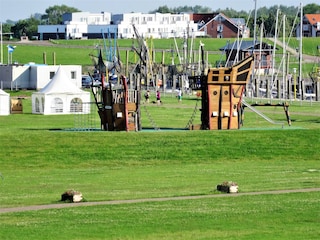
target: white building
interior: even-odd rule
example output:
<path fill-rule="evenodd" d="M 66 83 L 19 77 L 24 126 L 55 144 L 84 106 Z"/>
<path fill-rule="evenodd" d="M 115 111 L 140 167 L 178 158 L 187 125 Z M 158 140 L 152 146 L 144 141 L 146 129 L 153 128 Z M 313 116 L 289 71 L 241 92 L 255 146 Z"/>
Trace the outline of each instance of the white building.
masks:
<path fill-rule="evenodd" d="M 89 25 L 103 25 L 110 24 L 111 20 L 111 13 L 107 12 L 96 13 L 82 12 L 76 12 L 74 13 L 67 13 L 63 14 L 62 18 L 64 23 L 73 23 L 71 22 L 78 23 L 83 23 Z"/>
<path fill-rule="evenodd" d="M 71 82 L 78 87 L 81 88 L 82 86 L 81 78 L 82 78 L 82 65 L 53 65 L 35 64 L 31 63 L 24 65 L 0 65 L 0 85 L 2 89 L 41 89 L 49 83 L 54 76 L 60 66 L 64 70 L 70 79 Z"/>
<path fill-rule="evenodd" d="M 75 39 L 98 38 L 102 38 L 102 34 L 108 35 L 109 33 L 112 38 L 116 33 L 118 38 L 134 38 L 135 34 L 132 25 L 134 24 L 140 35 L 146 38 L 164 38 L 181 37 L 192 36 L 196 37 L 205 35 L 203 32 L 198 31 L 198 25 L 192 20 L 190 20 L 190 14 L 184 13 L 179 14 L 161 13 L 148 14 L 140 13 L 128 13 L 111 15 L 111 13 L 102 12 L 98 14 L 85 12 L 79 12 L 75 13 L 67 13 L 63 15 L 63 24 L 59 25 L 39 25 L 38 28 L 39 40 L 58 39 Z"/>
<path fill-rule="evenodd" d="M 1 88 L 0 90 L 0 116 L 7 115 L 11 114 L 10 113 L 10 95 L 2 90 Z"/>
<path fill-rule="evenodd" d="M 77 39 L 96 38 L 97 33 L 101 38 L 101 32 L 107 32 L 111 22 L 111 13 L 103 12 L 99 13 L 79 12 L 73 13 L 66 13 L 62 15 L 63 23 L 60 25 L 38 25 L 39 40 L 57 39 Z M 109 28 L 114 30 L 114 27 Z"/>
<path fill-rule="evenodd" d="M 138 13 L 125 13 L 125 14 L 112 15 L 112 22 L 118 26 L 118 38 L 131 38 L 136 37 L 132 25 L 135 25 L 140 35 L 146 38 L 167 38 L 192 36 L 196 37 L 204 34 L 198 30 L 198 25 L 194 21 L 190 20 L 190 14 L 184 13 L 179 14 L 161 13 L 148 14 Z"/>

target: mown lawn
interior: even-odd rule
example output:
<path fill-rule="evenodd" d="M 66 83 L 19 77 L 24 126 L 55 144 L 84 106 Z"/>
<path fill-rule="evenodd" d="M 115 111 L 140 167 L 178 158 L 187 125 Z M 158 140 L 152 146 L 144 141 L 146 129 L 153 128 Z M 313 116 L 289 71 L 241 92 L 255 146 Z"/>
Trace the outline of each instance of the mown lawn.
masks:
<path fill-rule="evenodd" d="M 195 107 L 197 99 L 185 95 L 180 105 L 173 95 L 163 96 L 163 105 L 158 106 L 151 104 L 145 106 L 161 131 L 154 131 L 143 106 L 142 124 L 145 129 L 139 132 L 72 131 L 78 119 L 74 115 L 48 116 L 31 114 L 30 92 L 15 92 L 16 96 L 23 95 L 23 114 L 14 114 L 0 117 L 0 173 L 0 208 L 58 203 L 63 192 L 69 189 L 81 190 L 86 201 L 90 202 L 112 200 L 221 194 L 215 190 L 217 185 L 224 181 L 236 181 L 242 193 L 256 192 L 268 190 L 313 188 L 320 186 L 319 150 L 320 144 L 320 128 L 319 105 L 315 103 L 293 103 L 289 106 L 293 123 L 291 127 L 286 125 L 284 113 L 282 107 L 261 108 L 263 112 L 274 119 L 285 122 L 275 126 L 246 109 L 245 124 L 241 130 L 221 131 L 191 131 L 181 130 L 189 120 Z M 148 202 L 128 204 L 81 207 L 13 213 L 0 213 L 0 239 L 197 239 L 317 239 L 320 233 L 319 224 L 320 215 L 319 192 L 262 195 L 231 197 L 214 198 L 160 202 Z M 97 119 L 97 114 L 93 111 L 92 118 Z"/>

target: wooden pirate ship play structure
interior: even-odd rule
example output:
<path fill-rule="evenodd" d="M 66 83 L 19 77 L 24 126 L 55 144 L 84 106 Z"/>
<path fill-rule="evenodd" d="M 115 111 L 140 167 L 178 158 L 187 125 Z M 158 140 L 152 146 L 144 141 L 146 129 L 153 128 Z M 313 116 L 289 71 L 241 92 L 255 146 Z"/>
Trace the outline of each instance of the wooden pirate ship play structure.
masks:
<path fill-rule="evenodd" d="M 204 74 L 200 77 L 191 78 L 192 82 L 192 88 L 196 90 L 201 90 L 202 99 L 201 120 L 201 126 L 190 126 L 191 129 L 216 130 L 239 129 L 243 124 L 244 108 L 247 107 L 252 111 L 259 115 L 267 121 L 273 124 L 284 124 L 281 122 L 276 122 L 266 116 L 255 108 L 257 106 L 283 106 L 288 125 L 291 126 L 291 121 L 289 111 L 289 106 L 287 102 L 275 104 L 268 103 L 266 104 L 248 104 L 243 98 L 246 86 L 250 80 L 254 61 L 253 62 L 254 56 L 249 56 L 231 67 L 226 67 L 210 68 L 207 74 Z"/>
<path fill-rule="evenodd" d="M 239 129 L 241 124 L 243 112 L 242 98 L 245 87 L 249 80 L 252 71 L 253 57 L 251 56 L 231 67 L 210 68 L 206 74 L 192 80 L 195 80 L 191 86 L 199 86 L 195 87 L 202 92 L 201 126 L 191 126 L 190 129 L 214 130 L 231 129 Z M 99 84 L 92 84 L 92 90 L 96 103 L 101 121 L 101 129 L 108 131 L 136 131 L 141 130 L 140 98 L 141 98 L 139 89 L 128 89 L 126 78 L 122 76 L 118 87 L 114 87 L 111 83 L 106 81 L 108 78 L 108 72 L 100 51 L 98 64 L 96 66 L 99 78 Z"/>
<path fill-rule="evenodd" d="M 114 87 L 109 81 L 108 75 L 113 68 L 120 72 L 116 67 L 121 65 L 113 59 L 107 63 L 103 60 L 101 50 L 98 59 L 95 63 L 95 69 L 98 76 L 98 80 L 99 84 L 92 84 L 92 90 L 98 110 L 101 121 L 101 129 L 109 131 L 138 131 L 142 129 L 141 124 L 141 111 L 140 107 L 141 91 L 141 82 L 147 80 L 153 75 L 153 69 L 150 65 L 150 54 L 148 46 L 133 24 L 133 26 L 138 46 L 132 48 L 140 58 L 138 75 L 131 79 L 131 85 L 134 80 L 134 89 L 128 89 L 126 78 L 122 76 L 117 87 Z M 236 129 L 240 128 L 243 111 L 242 101 L 241 103 L 243 93 L 251 75 L 253 62 L 253 56 L 248 57 L 231 67 L 210 68 L 206 73 L 204 70 L 204 63 L 203 44 L 201 44 L 202 66 L 202 72 L 200 76 L 188 79 L 191 88 L 200 90 L 202 97 L 201 122 L 200 126 L 189 125 L 189 129 L 201 129 L 205 130 L 226 129 Z"/>
<path fill-rule="evenodd" d="M 207 74 L 204 74 L 200 77 L 191 78 L 191 87 L 195 90 L 201 90 L 202 103 L 201 116 L 201 126 L 191 126 L 192 129 L 214 130 L 231 129 L 239 129 L 242 121 L 243 110 L 242 99 L 243 93 L 251 75 L 253 63 L 253 57 L 250 56 L 231 67 L 210 68 Z"/>
<path fill-rule="evenodd" d="M 237 63 L 230 67 L 220 67 L 205 69 L 203 49 L 203 45 L 201 45 L 202 67 L 201 73 L 197 76 L 188 77 L 190 88 L 197 91 L 201 97 L 201 124 L 194 125 L 189 121 L 185 129 L 196 130 L 216 130 L 239 129 L 243 122 L 244 108 L 247 107 L 256 112 L 251 105 L 247 103 L 242 99 L 253 70 L 254 56 L 248 56 Z M 120 60 L 113 59 L 110 63 L 103 60 L 101 49 L 95 65 L 95 76 L 90 76 L 94 80 L 91 89 L 94 96 L 101 122 L 101 129 L 107 131 L 138 131 L 142 130 L 141 121 L 141 90 L 142 82 L 148 80 L 154 70 L 150 69 L 148 47 L 141 37 L 136 33 L 138 43 L 138 47 L 133 48 L 141 60 L 136 66 L 140 66 L 135 75 L 130 77 L 130 84 L 131 88 L 128 87 L 127 79 L 122 74 L 115 87 L 109 80 L 109 74 L 115 68 L 119 74 L 121 72 L 116 68 L 121 66 Z M 284 106 L 288 122 L 290 121 L 288 109 L 288 105 Z M 94 83 L 96 80 L 98 84 Z M 158 130 L 160 128 L 154 127 Z"/>
<path fill-rule="evenodd" d="M 231 67 L 227 67 L 209 68 L 205 74 L 204 70 L 202 75 L 189 78 L 190 86 L 193 90 L 199 91 L 201 98 L 201 124 L 197 125 L 189 124 L 185 129 L 196 130 L 217 130 L 240 129 L 243 123 L 244 108 L 247 107 L 271 123 L 279 123 L 273 121 L 245 101 L 243 97 L 246 85 L 250 81 L 253 64 L 253 56 L 249 56 Z M 95 67 L 97 73 L 95 77 L 91 76 L 95 81 L 91 87 L 93 95 L 94 96 L 101 122 L 101 129 L 107 131 L 138 131 L 142 130 L 141 121 L 141 78 L 135 78 L 135 90 L 128 87 L 126 77 L 121 76 L 117 86 L 110 83 L 108 75 L 109 70 L 103 60 L 100 52 L 98 61 Z M 285 102 L 283 105 L 289 126 L 291 122 L 288 109 L 289 105 Z M 272 104 L 261 104 L 255 106 L 281 106 Z"/>
<path fill-rule="evenodd" d="M 109 80 L 109 73 L 111 69 L 107 68 L 100 51 L 97 63 L 95 65 L 95 76 L 90 76 L 93 80 L 91 88 L 98 110 L 101 122 L 101 129 L 107 131 L 136 131 L 141 129 L 140 118 L 140 98 L 137 90 L 128 89 L 127 80 L 123 75 L 120 79 L 120 84 L 115 87 Z"/>
<path fill-rule="evenodd" d="M 208 70 L 207 81 L 203 84 L 204 86 L 202 93 L 202 114 L 201 118 L 202 122 L 202 129 L 207 129 L 211 130 L 218 129 L 236 129 L 240 128 L 241 121 L 243 113 L 243 109 L 241 100 L 247 83 L 249 82 L 252 70 L 253 61 L 253 57 L 251 56 L 231 67 L 212 68 Z"/>
<path fill-rule="evenodd" d="M 242 98 L 245 87 L 250 78 L 253 64 L 253 57 L 251 56 L 231 67 L 210 68 L 207 73 L 195 78 L 190 78 L 192 88 L 201 90 L 202 101 L 201 116 L 201 125 L 197 126 L 191 125 L 190 129 L 214 130 L 231 129 L 236 129 L 240 128 L 243 112 Z M 116 88 L 108 80 L 108 73 L 110 71 L 103 60 L 101 50 L 97 62 L 95 65 L 96 76 L 92 77 L 99 84 L 92 84 L 92 91 L 98 110 L 101 121 L 101 129 L 108 131 L 138 131 L 142 129 L 141 124 L 140 97 L 141 99 L 140 86 L 140 79 L 137 79 L 135 85 L 137 89 L 128 89 L 126 77 L 121 76 L 119 84 Z"/>

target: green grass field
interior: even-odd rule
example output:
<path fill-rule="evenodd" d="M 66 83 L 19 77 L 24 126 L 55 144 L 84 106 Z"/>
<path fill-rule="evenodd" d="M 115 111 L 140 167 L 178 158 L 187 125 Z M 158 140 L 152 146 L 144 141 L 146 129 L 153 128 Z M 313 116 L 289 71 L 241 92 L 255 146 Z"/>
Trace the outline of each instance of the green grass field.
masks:
<path fill-rule="evenodd" d="M 99 128 L 99 118 L 94 105 L 91 114 L 84 116 L 71 115 L 51 116 L 35 115 L 31 113 L 31 91 L 12 91 L 11 97 L 23 97 L 23 113 L 0 117 L 0 239 L 182 239 L 318 239 L 320 234 L 320 192 L 248 195 L 238 195 L 222 194 L 216 190 L 216 185 L 226 181 L 236 181 L 239 185 L 240 193 L 282 190 L 320 188 L 320 105 L 316 102 L 291 101 L 289 109 L 293 126 L 288 126 L 283 107 L 258 107 L 260 111 L 281 124 L 271 124 L 248 109 L 245 110 L 244 126 L 240 130 L 222 131 L 192 131 L 180 130 L 186 127 L 195 110 L 194 124 L 200 124 L 200 101 L 193 96 L 184 96 L 180 105 L 173 94 L 167 93 L 162 95 L 163 105 L 147 104 L 142 106 L 142 132 L 117 132 L 85 131 L 87 127 Z M 47 63 L 52 65 L 54 53 L 58 64 L 78 64 L 84 66 L 92 66 L 89 55 L 95 51 L 95 45 L 102 44 L 101 40 L 83 41 L 61 41 L 52 46 L 36 46 L 18 45 L 13 55 L 13 60 L 22 63 L 34 62 L 43 64 L 43 53 L 47 58 Z M 91 203 L 103 201 L 151 199 L 144 202 L 87 206 L 32 211 L 1 213 L 1 209 L 28 206 L 58 204 L 62 193 L 70 189 L 81 191 L 86 201 Z M 207 51 L 216 51 L 226 43 L 227 39 L 201 39 Z M 154 41 L 154 49 L 171 50 L 174 42 L 170 40 Z M 314 40 L 305 39 L 303 52 L 317 56 L 313 48 Z M 183 200 L 173 198 L 183 196 L 208 196 L 208 198 Z M 119 45 L 124 48 L 131 48 L 132 40 L 119 40 Z M 171 198 L 174 200 L 159 202 L 150 200 L 157 198 Z M 213 63 L 220 59 L 221 55 L 214 55 L 208 60 Z M 130 51 L 129 62 L 136 62 L 136 57 Z M 171 62 L 171 53 L 166 52 L 165 62 Z M 151 120 L 159 127 L 159 131 L 154 130 Z M 311 65 L 305 64 L 303 69 L 311 69 Z M 257 99 L 245 99 L 253 104 Z M 121 51 L 121 58 L 125 60 L 125 53 Z M 200 40 L 195 39 L 196 50 Z M 161 60 L 160 51 L 156 59 Z M 154 92 L 150 100 L 155 100 Z M 278 103 L 278 99 L 271 102 Z M 293 41 L 292 46 L 298 43 Z"/>
<path fill-rule="evenodd" d="M 30 62 L 34 62 L 38 64 L 45 64 L 82 65 L 83 73 L 87 75 L 88 68 L 92 67 L 92 62 L 89 55 L 98 55 L 96 46 L 104 47 L 104 43 L 102 39 L 96 39 L 92 40 L 55 40 L 51 42 L 55 45 L 42 45 L 41 41 L 32 43 L 35 45 L 29 45 L 12 42 L 12 45 L 18 45 L 12 55 L 12 61 L 21 64 L 26 64 Z M 198 62 L 199 58 L 199 54 L 198 50 L 200 45 L 200 40 L 204 45 L 204 51 L 210 53 L 205 59 L 211 67 L 215 67 L 217 62 L 225 60 L 225 53 L 219 50 L 229 43 L 233 43 L 236 39 L 227 39 L 197 38 L 193 40 L 193 61 Z M 154 62 L 160 64 L 163 60 L 166 65 L 172 64 L 172 57 L 176 65 L 180 64 L 176 50 L 174 39 L 148 39 L 147 41 L 150 51 L 155 50 Z M 138 60 L 137 54 L 132 50 L 132 46 L 137 46 L 136 42 L 130 39 L 119 39 L 117 41 L 119 48 L 120 59 L 125 64 L 127 60 L 126 54 L 128 53 L 128 64 L 136 64 Z M 317 38 L 303 38 L 303 53 L 314 56 L 319 56 L 320 54 L 317 48 Z M 314 67 L 318 66 L 317 62 L 311 63 L 306 62 L 302 67 L 303 77 L 309 77 L 309 73 L 313 71 Z M 294 56 L 290 56 L 289 72 L 293 72 L 293 68 L 299 68 L 298 59 Z M 279 67 L 282 55 L 282 48 L 278 46 L 276 61 Z M 296 49 L 299 45 L 298 39 L 291 39 L 288 45 Z M 184 39 L 176 39 L 179 51 L 183 50 L 182 49 Z M 114 46 L 114 42 L 109 43 L 107 40 L 106 46 L 108 51 Z M 8 53 L 4 49 L 4 63 L 7 63 Z M 125 72 L 125 66 L 121 71 Z M 191 49 L 191 40 L 189 40 L 190 47 Z"/>
<path fill-rule="evenodd" d="M 249 193 L 262 191 L 319 188 L 320 184 L 320 104 L 315 102 L 291 102 L 289 107 L 293 126 L 287 126 L 284 112 L 281 107 L 264 107 L 258 108 L 271 118 L 284 123 L 273 125 L 246 109 L 244 126 L 240 130 L 220 131 L 193 131 L 179 130 L 185 127 L 195 108 L 197 99 L 191 96 L 184 96 L 180 105 L 174 96 L 168 94 L 162 96 L 163 106 L 149 104 L 142 108 L 142 132 L 73 131 L 79 120 L 79 115 L 46 116 L 31 114 L 31 91 L 10 92 L 12 96 L 23 96 L 23 113 L 0 117 L 0 137 L 1 141 L 0 162 L 0 208 L 53 204 L 60 203 L 60 194 L 69 189 L 81 190 L 86 202 L 115 200 L 148 199 L 166 197 L 219 195 L 219 198 L 210 198 L 117 204 L 113 205 L 83 206 L 68 208 L 6 213 L 0 213 L 0 239 L 291 239 L 319 239 L 320 192 L 230 196 L 216 191 L 216 185 L 226 181 L 236 181 L 239 185 L 240 193 Z M 161 130 L 155 132 L 146 113 L 146 109 Z M 93 107 L 91 121 L 99 123 L 98 115 Z M 199 123 L 200 112 L 196 113 L 195 124 Z"/>

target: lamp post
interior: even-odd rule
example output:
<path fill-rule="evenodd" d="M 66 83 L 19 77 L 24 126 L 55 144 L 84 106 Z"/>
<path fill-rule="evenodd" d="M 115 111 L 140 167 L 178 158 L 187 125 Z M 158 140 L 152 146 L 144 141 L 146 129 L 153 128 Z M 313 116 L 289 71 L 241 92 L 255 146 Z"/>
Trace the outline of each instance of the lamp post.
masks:
<path fill-rule="evenodd" d="M 297 75 L 296 77 L 297 69 L 295 68 L 293 68 L 293 72 L 294 74 L 293 78 L 294 82 L 294 100 L 296 100 L 296 79 Z"/>

